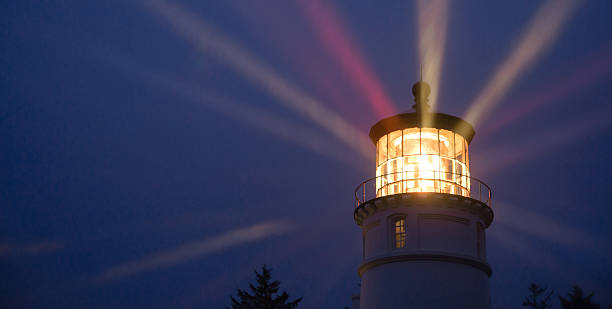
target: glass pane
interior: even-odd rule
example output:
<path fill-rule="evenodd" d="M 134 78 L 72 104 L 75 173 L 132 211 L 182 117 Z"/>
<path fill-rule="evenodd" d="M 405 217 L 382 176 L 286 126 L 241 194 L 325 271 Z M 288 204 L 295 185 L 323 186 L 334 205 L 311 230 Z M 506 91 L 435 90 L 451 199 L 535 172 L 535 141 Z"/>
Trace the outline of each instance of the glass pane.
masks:
<path fill-rule="evenodd" d="M 399 233 L 397 234 L 404 232 L 404 220 L 402 219 L 397 219 L 395 223 L 396 233 Z"/>
<path fill-rule="evenodd" d="M 412 128 L 403 130 L 403 155 L 415 155 L 420 153 L 419 128 Z"/>
<path fill-rule="evenodd" d="M 387 160 L 387 134 L 379 139 L 377 148 L 378 152 L 378 165 L 382 164 L 383 163 Z"/>
<path fill-rule="evenodd" d="M 380 146 L 381 146 L 380 139 L 376 142 L 376 148 L 375 163 L 376 161 L 375 165 L 377 168 L 380 164 L 379 160 Z"/>
<path fill-rule="evenodd" d="M 384 184 L 388 184 L 393 182 L 394 170 L 394 161 L 388 161 L 388 162 L 384 164 L 385 169 L 384 167 L 383 177 L 385 180 Z"/>
<path fill-rule="evenodd" d="M 419 159 L 419 167 L 420 177 L 426 179 L 433 179 L 437 178 L 437 172 L 440 167 L 439 156 L 435 155 L 421 155 Z"/>
<path fill-rule="evenodd" d="M 450 180 L 454 179 L 453 174 L 453 160 L 451 159 L 445 158 L 441 158 L 440 161 L 440 171 L 441 179 Z"/>
<path fill-rule="evenodd" d="M 402 155 L 402 132 L 403 131 L 400 130 L 392 132 L 388 135 L 389 137 L 388 145 L 389 149 L 388 158 L 395 158 Z"/>
<path fill-rule="evenodd" d="M 390 183 L 398 181 L 401 179 L 401 175 L 403 163 L 402 157 L 398 157 L 400 158 L 391 159 L 387 162 L 387 166 L 388 178 Z"/>
<path fill-rule="evenodd" d="M 419 158 L 419 173 L 418 178 L 422 180 L 419 181 L 421 192 L 438 192 L 437 186 L 439 182 L 435 181 L 438 175 L 437 170 L 438 172 L 440 162 L 439 161 L 439 156 L 435 155 L 421 155 Z"/>
<path fill-rule="evenodd" d="M 414 180 L 417 178 L 417 174 L 419 169 L 419 156 L 408 156 L 404 158 L 403 171 L 402 175 L 404 180 L 403 182 L 404 192 L 415 192 L 419 191 L 417 187 L 417 182 Z"/>
<path fill-rule="evenodd" d="M 441 192 L 446 193 L 453 193 L 454 184 L 453 165 L 453 160 L 446 158 L 440 158 L 440 166 Z"/>
<path fill-rule="evenodd" d="M 465 166 L 464 164 L 458 161 L 455 161 L 455 176 L 456 190 L 455 194 L 466 196 L 468 195 L 468 193 L 466 189 L 467 187 L 467 183 L 466 185 L 467 180 Z"/>
<path fill-rule="evenodd" d="M 467 170 L 469 171 L 469 149 L 467 141 L 465 141 L 464 144 L 465 160 Z"/>
<path fill-rule="evenodd" d="M 376 169 L 376 190 L 377 195 L 375 196 L 379 197 L 381 196 L 380 193 L 380 189 L 382 186 L 382 179 L 381 174 L 382 176 L 382 171 L 383 167 L 382 166 L 378 166 Z"/>
<path fill-rule="evenodd" d="M 421 131 L 421 154 L 439 154 L 439 150 L 438 131 L 437 129 L 427 128 L 422 128 Z"/>
<path fill-rule="evenodd" d="M 385 196 L 387 195 L 387 191 L 385 186 L 383 186 L 379 191 L 380 196 Z"/>
<path fill-rule="evenodd" d="M 454 134 L 452 131 L 441 129 L 440 132 L 440 155 L 452 158 L 454 157 Z"/>
<path fill-rule="evenodd" d="M 459 161 L 465 163 L 464 144 L 464 139 L 461 135 L 457 134 L 455 134 L 455 158 Z"/>
<path fill-rule="evenodd" d="M 395 221 L 394 228 L 395 248 L 401 248 L 405 247 L 406 236 L 405 221 L 404 219 L 396 219 Z"/>

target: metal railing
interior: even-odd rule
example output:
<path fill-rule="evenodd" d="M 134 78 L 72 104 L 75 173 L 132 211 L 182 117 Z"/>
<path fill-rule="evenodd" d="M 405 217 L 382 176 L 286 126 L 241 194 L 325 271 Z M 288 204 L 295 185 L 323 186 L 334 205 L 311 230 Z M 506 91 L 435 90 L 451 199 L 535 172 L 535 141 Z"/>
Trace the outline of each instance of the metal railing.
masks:
<path fill-rule="evenodd" d="M 452 194 L 471 198 L 479 201 L 491 208 L 491 200 L 492 192 L 490 187 L 485 183 L 477 178 L 466 175 L 449 172 L 435 171 L 419 171 L 419 174 L 428 173 L 439 176 L 434 178 L 428 177 L 411 177 L 415 172 L 400 171 L 379 176 L 368 179 L 358 185 L 355 191 L 355 196 L 356 208 L 365 202 L 375 198 L 397 194 L 427 192 Z"/>

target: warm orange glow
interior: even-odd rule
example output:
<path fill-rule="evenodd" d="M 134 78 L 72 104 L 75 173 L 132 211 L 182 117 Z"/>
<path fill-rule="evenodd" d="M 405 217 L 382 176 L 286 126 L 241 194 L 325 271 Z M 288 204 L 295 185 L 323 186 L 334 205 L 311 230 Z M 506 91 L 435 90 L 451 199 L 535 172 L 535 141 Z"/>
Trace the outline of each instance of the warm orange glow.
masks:
<path fill-rule="evenodd" d="M 377 197 L 401 193 L 418 192 L 435 192 L 455 194 L 469 197 L 470 184 L 469 179 L 469 168 L 468 145 L 464 138 L 460 135 L 448 130 L 431 128 L 409 128 L 407 129 L 394 131 L 380 138 L 377 144 L 376 193 Z"/>
<path fill-rule="evenodd" d="M 405 219 L 403 218 L 397 218 L 399 219 L 395 219 L 394 226 L 394 233 L 395 245 L 394 243 L 395 248 L 402 248 L 406 247 L 406 232 Z"/>

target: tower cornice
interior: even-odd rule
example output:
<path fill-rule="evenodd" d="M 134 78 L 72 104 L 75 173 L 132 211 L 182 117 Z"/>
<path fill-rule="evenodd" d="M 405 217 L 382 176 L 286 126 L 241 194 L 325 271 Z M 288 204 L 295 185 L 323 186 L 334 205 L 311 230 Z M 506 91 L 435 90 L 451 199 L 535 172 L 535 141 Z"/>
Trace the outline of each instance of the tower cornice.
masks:
<path fill-rule="evenodd" d="M 475 131 L 471 124 L 460 118 L 451 115 L 440 113 L 428 113 L 426 119 L 420 118 L 418 113 L 402 113 L 380 120 L 373 126 L 371 128 L 369 135 L 372 141 L 375 143 L 384 135 L 396 130 L 400 130 L 413 127 L 446 129 L 457 133 L 463 136 L 469 144 L 475 135 Z"/>
<path fill-rule="evenodd" d="M 423 206 L 431 209 L 440 208 L 461 210 L 477 216 L 481 219 L 486 227 L 490 226 L 493 220 L 494 216 L 493 210 L 484 202 L 468 197 L 452 194 L 429 192 L 419 192 L 417 193 L 404 193 L 384 196 L 369 200 L 358 206 L 354 211 L 354 219 L 356 224 L 360 226 L 366 218 L 375 213 L 389 209 L 403 207 L 416 207 Z"/>

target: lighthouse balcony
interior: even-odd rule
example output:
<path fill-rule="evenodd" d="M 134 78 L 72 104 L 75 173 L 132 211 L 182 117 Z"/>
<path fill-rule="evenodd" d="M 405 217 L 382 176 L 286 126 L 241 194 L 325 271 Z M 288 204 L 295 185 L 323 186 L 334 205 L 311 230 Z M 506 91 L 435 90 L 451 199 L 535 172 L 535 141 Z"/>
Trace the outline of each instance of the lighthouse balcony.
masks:
<path fill-rule="evenodd" d="M 478 213 L 483 217 L 483 221 L 490 223 L 494 217 L 491 207 L 492 190 L 488 185 L 477 178 L 461 174 L 436 170 L 420 171 L 401 171 L 378 176 L 366 180 L 357 186 L 355 190 L 355 207 L 354 216 L 356 223 L 360 224 L 368 215 L 379 210 L 398 207 L 416 202 L 420 204 L 429 202 L 442 201 L 453 202 L 444 204 Z"/>

